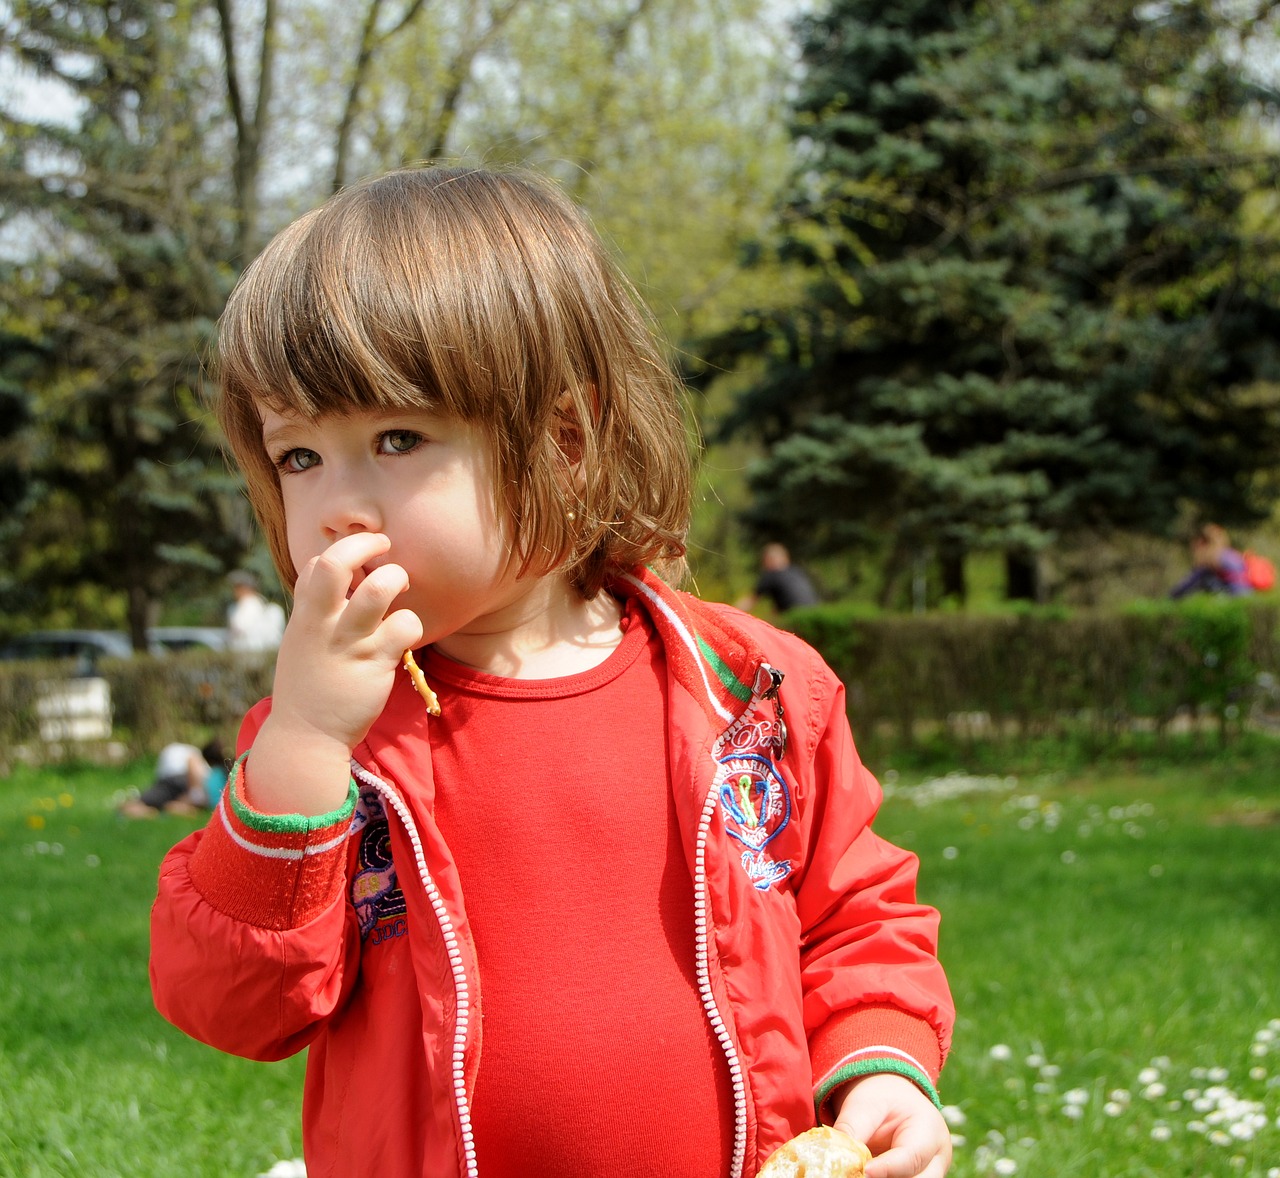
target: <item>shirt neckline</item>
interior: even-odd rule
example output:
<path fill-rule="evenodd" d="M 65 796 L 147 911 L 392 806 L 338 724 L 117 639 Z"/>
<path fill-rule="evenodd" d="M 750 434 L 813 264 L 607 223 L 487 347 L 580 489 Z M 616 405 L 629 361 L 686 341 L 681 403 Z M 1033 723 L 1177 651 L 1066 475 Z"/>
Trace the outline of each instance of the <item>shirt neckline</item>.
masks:
<path fill-rule="evenodd" d="M 563 698 L 595 690 L 618 678 L 633 665 L 654 635 L 652 623 L 632 597 L 622 602 L 621 640 L 601 663 L 584 671 L 558 677 L 539 679 L 520 679 L 496 675 L 466 666 L 428 647 L 415 654 L 428 679 L 477 697 L 497 699 Z"/>

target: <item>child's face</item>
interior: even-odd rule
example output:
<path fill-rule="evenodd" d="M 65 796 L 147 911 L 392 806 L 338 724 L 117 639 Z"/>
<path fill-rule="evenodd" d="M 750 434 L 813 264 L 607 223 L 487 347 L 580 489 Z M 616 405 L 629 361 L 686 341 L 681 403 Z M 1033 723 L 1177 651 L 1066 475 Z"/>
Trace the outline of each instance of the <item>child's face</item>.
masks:
<path fill-rule="evenodd" d="M 516 578 L 509 559 L 509 542 L 496 510 L 490 454 L 478 429 L 461 421 L 424 412 L 371 411 L 344 416 L 325 416 L 316 421 L 263 409 L 263 446 L 279 474 L 290 555 L 297 571 L 339 539 L 356 532 L 383 532 L 391 541 L 389 553 L 353 573 L 353 589 L 376 565 L 396 563 L 408 572 L 409 588 L 392 607 L 412 609 L 424 623 L 424 643 L 487 624 L 519 600 L 529 584 Z"/>

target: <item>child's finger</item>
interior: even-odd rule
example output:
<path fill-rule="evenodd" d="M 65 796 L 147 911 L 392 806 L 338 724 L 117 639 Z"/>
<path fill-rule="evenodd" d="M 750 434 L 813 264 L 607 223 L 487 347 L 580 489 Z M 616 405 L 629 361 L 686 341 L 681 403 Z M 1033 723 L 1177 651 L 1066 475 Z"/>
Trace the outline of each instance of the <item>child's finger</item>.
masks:
<path fill-rule="evenodd" d="M 353 582 L 358 585 L 362 567 L 386 553 L 390 547 L 390 539 L 384 533 L 362 532 L 341 538 L 309 562 L 300 574 L 295 589 L 295 597 L 300 605 L 309 600 L 326 610 L 339 607 L 352 591 Z"/>
<path fill-rule="evenodd" d="M 380 650 L 389 657 L 399 659 L 405 651 L 415 649 L 421 642 L 424 633 L 423 624 L 413 611 L 406 609 L 396 611 L 386 618 L 378 628 L 375 636 Z"/>
<path fill-rule="evenodd" d="M 874 1158 L 866 1167 L 867 1178 L 942 1178 L 948 1166 L 949 1150 L 940 1150 L 938 1142 L 929 1133 L 914 1133 L 909 1130 L 899 1133 L 892 1148 Z"/>
<path fill-rule="evenodd" d="M 341 629 L 347 633 L 357 635 L 372 634 L 383 621 L 391 604 L 409 587 L 408 574 L 401 565 L 387 564 L 371 570 L 353 590 L 343 613 Z"/>

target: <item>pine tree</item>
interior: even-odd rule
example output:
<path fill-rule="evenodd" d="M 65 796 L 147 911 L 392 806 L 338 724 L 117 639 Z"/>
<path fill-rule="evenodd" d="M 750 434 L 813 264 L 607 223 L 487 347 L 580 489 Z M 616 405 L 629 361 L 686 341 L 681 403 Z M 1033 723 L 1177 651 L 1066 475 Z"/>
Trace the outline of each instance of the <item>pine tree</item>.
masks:
<path fill-rule="evenodd" d="M 1262 476 L 1280 457 L 1280 413 L 1267 382 L 1280 377 L 1277 240 L 1258 231 L 1260 194 L 1275 181 L 1276 158 L 1246 141 L 1256 95 L 1223 58 L 1226 30 L 1219 6 L 1200 2 L 1163 6 L 1095 0 L 977 5 L 919 0 L 839 0 L 803 27 L 804 86 L 796 105 L 794 136 L 801 159 L 777 251 L 807 276 L 801 305 L 761 310 L 710 349 L 719 364 L 756 363 L 762 369 L 725 421 L 725 432 L 756 432 L 767 454 L 753 478 L 753 527 L 825 553 L 890 538 L 889 581 L 913 554 L 931 550 L 941 561 L 946 590 L 963 595 L 963 556 L 983 547 L 1009 554 L 1013 594 L 1031 593 L 1031 557 L 1054 540 L 1114 529 L 1166 533 L 1189 503 L 1229 523 L 1262 518 L 1275 492 Z"/>

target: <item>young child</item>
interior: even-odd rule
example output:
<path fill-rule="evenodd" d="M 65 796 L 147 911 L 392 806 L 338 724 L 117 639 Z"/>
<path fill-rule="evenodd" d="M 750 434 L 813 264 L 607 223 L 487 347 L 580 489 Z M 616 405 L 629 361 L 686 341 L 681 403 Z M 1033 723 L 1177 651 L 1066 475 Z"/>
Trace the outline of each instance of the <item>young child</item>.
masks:
<path fill-rule="evenodd" d="M 424 167 L 349 188 L 281 233 L 244 275 L 221 321 L 219 416 L 294 606 L 279 653 L 272 696 L 246 717 L 233 776 L 210 822 L 166 857 L 153 916 L 152 981 L 157 1008 L 184 1031 L 227 1052 L 272 1061 L 310 1047 L 303 1110 L 306 1161 L 311 1175 L 752 1176 L 776 1147 L 823 1119 L 869 1143 L 868 1178 L 942 1178 L 951 1154 L 934 1087 L 949 1041 L 953 1007 L 936 952 L 937 913 L 915 901 L 916 860 L 871 832 L 880 792 L 854 751 L 841 684 L 807 645 L 747 615 L 676 592 L 689 516 L 691 461 L 676 379 L 631 291 L 580 214 L 551 185 L 527 174 Z M 400 663 L 413 649 L 442 705 L 432 717 Z"/>

